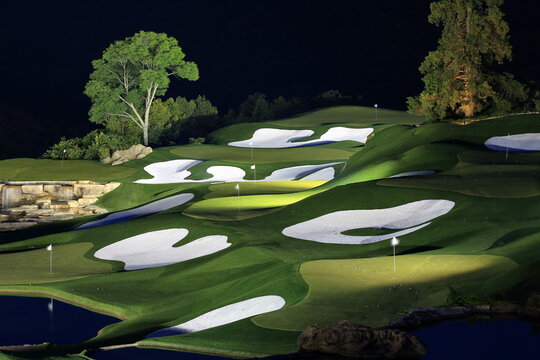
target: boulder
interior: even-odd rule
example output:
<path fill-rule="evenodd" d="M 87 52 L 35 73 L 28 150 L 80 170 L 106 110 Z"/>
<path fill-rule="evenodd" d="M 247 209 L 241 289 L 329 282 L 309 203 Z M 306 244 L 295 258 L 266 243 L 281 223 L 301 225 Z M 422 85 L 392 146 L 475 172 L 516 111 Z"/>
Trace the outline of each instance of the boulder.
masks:
<path fill-rule="evenodd" d="M 308 327 L 297 339 L 297 344 L 302 351 L 318 352 L 351 357 L 364 358 L 386 358 L 413 357 L 426 354 L 426 348 L 418 338 L 404 331 L 391 328 L 372 329 L 366 326 L 352 323 L 348 321 L 342 321 L 336 326 L 320 328 L 313 326 Z"/>
<path fill-rule="evenodd" d="M 416 327 L 427 323 L 431 323 L 451 319 L 464 317 L 473 313 L 473 309 L 462 306 L 455 306 L 451 307 L 427 307 L 411 309 L 408 314 L 390 321 L 389 323 L 391 326 L 407 328 Z"/>
<path fill-rule="evenodd" d="M 44 186 L 41 184 L 37 185 L 23 185 L 21 186 L 21 190 L 23 194 L 40 194 L 44 192 Z"/>
<path fill-rule="evenodd" d="M 534 294 L 530 296 L 529 297 L 527 300 L 527 305 L 529 306 L 533 306 L 540 307 L 540 294 Z"/>
<path fill-rule="evenodd" d="M 140 159 L 148 155 L 153 151 L 151 147 L 147 147 L 141 144 L 134 145 L 126 150 L 121 150 L 115 151 L 112 155 L 101 160 L 101 162 L 115 166 L 126 162 L 131 160 Z"/>

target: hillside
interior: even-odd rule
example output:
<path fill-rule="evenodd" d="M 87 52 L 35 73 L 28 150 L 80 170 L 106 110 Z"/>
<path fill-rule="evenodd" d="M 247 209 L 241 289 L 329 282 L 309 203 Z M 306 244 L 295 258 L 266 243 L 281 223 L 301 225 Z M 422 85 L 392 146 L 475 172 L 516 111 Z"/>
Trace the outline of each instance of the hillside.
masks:
<path fill-rule="evenodd" d="M 135 343 L 140 347 L 161 348 L 240 357 L 259 357 L 297 352 L 296 337 L 310 324 L 329 325 L 345 319 L 371 326 L 382 326 L 412 307 L 445 304 L 451 287 L 464 296 L 500 297 L 519 302 L 540 289 L 540 280 L 534 275 L 540 266 L 539 221 L 536 215 L 540 210 L 540 147 L 534 133 L 540 133 L 540 115 L 524 115 L 477 122 L 466 126 L 443 123 L 422 125 L 422 119 L 402 112 L 379 109 L 376 119 L 373 109 L 347 106 L 323 109 L 285 120 L 234 125 L 212 133 L 210 144 L 159 148 L 145 158 L 111 168 L 92 161 L 63 161 L 20 159 L 0 160 L 0 180 L 69 180 L 118 181 L 123 185 L 102 197 L 96 205 L 118 213 L 84 217 L 41 225 L 11 233 L 0 233 L 0 294 L 51 297 L 124 319 L 101 330 L 97 336 L 75 346 L 49 345 L 39 350 L 45 353 L 75 353 L 104 346 Z M 43 274 L 39 269 L 49 243 L 62 257 L 54 274 Z M 394 267 L 390 239 L 399 237 Z M 170 203 L 161 212 L 155 201 Z"/>

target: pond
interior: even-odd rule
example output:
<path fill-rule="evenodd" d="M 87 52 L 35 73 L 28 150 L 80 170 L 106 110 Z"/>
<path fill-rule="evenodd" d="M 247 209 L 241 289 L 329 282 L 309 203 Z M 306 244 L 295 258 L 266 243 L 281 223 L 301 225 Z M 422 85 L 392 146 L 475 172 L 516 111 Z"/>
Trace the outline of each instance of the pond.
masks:
<path fill-rule="evenodd" d="M 8 296 L 0 296 L 0 317 L 2 321 L 0 327 L 0 345 L 11 345 L 34 344 L 49 342 L 60 344 L 68 344 L 81 342 L 94 337 L 101 328 L 121 320 L 97 313 L 59 301 L 43 298 Z"/>
<path fill-rule="evenodd" d="M 534 323 L 521 320 L 512 319 L 472 320 L 464 321 L 453 321 L 441 323 L 432 327 L 420 329 L 412 333 L 420 338 L 427 347 L 428 353 L 420 358 L 427 360 L 483 359 L 487 360 L 494 359 L 540 359 L 540 323 Z"/>

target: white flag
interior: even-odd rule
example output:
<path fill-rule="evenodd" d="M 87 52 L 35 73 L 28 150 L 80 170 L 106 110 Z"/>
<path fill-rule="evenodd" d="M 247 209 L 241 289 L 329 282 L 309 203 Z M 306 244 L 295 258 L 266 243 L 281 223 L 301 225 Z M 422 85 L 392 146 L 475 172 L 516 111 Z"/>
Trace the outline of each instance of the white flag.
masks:
<path fill-rule="evenodd" d="M 252 140 L 251 142 L 250 140 L 249 145 L 252 146 L 253 144 Z"/>
<path fill-rule="evenodd" d="M 251 169 L 254 170 L 256 169 L 256 166 L 255 165 L 251 165 Z"/>
<path fill-rule="evenodd" d="M 49 245 L 48 245 L 46 249 L 48 250 L 46 251 L 52 251 L 52 244 L 51 244 Z"/>
<path fill-rule="evenodd" d="M 236 184 L 235 189 L 238 190 L 240 189 L 239 184 Z"/>

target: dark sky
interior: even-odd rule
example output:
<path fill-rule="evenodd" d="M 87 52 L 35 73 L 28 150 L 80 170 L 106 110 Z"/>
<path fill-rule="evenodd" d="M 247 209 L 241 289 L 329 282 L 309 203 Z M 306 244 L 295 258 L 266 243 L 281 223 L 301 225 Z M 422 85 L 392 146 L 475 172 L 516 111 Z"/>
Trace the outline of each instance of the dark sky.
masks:
<path fill-rule="evenodd" d="M 362 94 L 366 104 L 379 103 L 382 107 L 404 109 L 405 97 L 417 94 L 422 86 L 417 68 L 428 51 L 435 48 L 439 30 L 427 22 L 430 0 L 250 0 L 193 0 L 67 1 L 19 0 L 2 2 L 0 13 L 0 40 L 2 55 L 0 59 L 0 104 L 22 108 L 43 123 L 63 126 L 67 136 L 83 134 L 89 127 L 87 113 L 90 103 L 82 93 L 91 71 L 91 60 L 99 58 L 103 50 L 113 41 L 123 39 L 140 30 L 163 32 L 178 39 L 188 59 L 196 62 L 200 69 L 200 80 L 193 83 L 180 80 L 173 83 L 167 95 L 192 97 L 203 93 L 224 113 L 231 107 L 237 106 L 248 94 L 258 91 L 273 97 L 280 95 L 310 97 L 330 89 L 340 90 L 342 94 Z M 514 62 L 506 67 L 521 81 L 540 79 L 539 31 L 538 22 L 538 0 L 507 0 L 503 9 L 511 29 L 511 41 L 514 48 Z"/>

